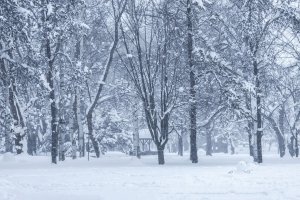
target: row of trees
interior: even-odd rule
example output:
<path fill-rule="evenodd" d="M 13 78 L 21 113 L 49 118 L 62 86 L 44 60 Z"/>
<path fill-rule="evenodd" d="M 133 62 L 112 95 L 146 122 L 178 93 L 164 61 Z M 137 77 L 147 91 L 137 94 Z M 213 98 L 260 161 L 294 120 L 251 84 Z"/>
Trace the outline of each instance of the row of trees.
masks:
<path fill-rule="evenodd" d="M 52 163 L 57 163 L 57 159 L 64 160 L 66 155 L 84 157 L 86 150 L 94 152 L 96 157 L 110 149 L 125 151 L 130 151 L 132 144 L 132 134 L 138 135 L 139 129 L 147 127 L 157 148 L 159 164 L 164 164 L 164 151 L 170 139 L 177 141 L 179 154 L 183 155 L 183 138 L 189 133 L 190 157 L 192 163 L 198 163 L 199 136 L 205 136 L 206 155 L 212 155 L 212 142 L 215 137 L 226 135 L 233 149 L 235 143 L 248 142 L 250 154 L 258 164 L 262 162 L 262 140 L 264 134 L 266 139 L 276 137 L 281 158 L 285 155 L 286 145 L 293 157 L 299 155 L 298 140 L 300 113 L 299 99 L 300 23 L 300 6 L 298 0 L 229 0 L 225 1 L 187 0 L 82 0 L 62 1 L 42 0 L 33 2 L 9 0 L 3 0 L 0 10 L 0 80 L 1 96 L 0 131 L 1 151 L 21 153 L 26 149 L 30 155 L 51 152 Z"/>

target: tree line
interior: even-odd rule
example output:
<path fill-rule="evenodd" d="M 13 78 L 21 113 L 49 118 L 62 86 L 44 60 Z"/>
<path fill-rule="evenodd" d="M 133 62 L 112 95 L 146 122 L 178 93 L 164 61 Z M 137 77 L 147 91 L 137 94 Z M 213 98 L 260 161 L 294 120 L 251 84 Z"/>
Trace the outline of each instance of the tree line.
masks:
<path fill-rule="evenodd" d="M 51 0 L 29 1 L 2 0 L 0 9 L 0 152 L 13 152 L 20 154 L 26 150 L 30 155 L 51 153 L 51 163 L 64 160 L 66 156 L 83 157 L 91 151 L 97 157 L 109 150 L 135 151 L 139 154 L 139 148 L 133 148 L 133 135 L 137 136 L 140 129 L 147 128 L 157 149 L 158 164 L 165 164 L 164 155 L 166 146 L 174 145 L 181 156 L 184 151 L 184 140 L 189 145 L 191 163 L 198 163 L 198 149 L 203 143 L 207 155 L 211 156 L 213 152 L 213 143 L 216 138 L 225 137 L 234 153 L 234 146 L 245 142 L 249 148 L 249 153 L 258 164 L 263 162 L 263 143 L 276 140 L 280 157 L 284 156 L 287 148 L 291 156 L 299 157 L 298 136 L 300 128 L 300 85 L 299 81 L 300 53 L 300 3 L 296 0 L 95 0 L 81 0 L 63 1 Z"/>

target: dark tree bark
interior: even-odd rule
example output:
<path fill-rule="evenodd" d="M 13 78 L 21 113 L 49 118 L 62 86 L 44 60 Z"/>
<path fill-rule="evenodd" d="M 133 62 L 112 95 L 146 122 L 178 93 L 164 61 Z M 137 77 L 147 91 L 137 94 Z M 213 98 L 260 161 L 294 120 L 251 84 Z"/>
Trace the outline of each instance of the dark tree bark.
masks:
<path fill-rule="evenodd" d="M 51 114 L 51 162 L 55 164 L 57 164 L 58 149 L 58 123 L 59 123 L 57 118 L 58 114 L 58 111 L 56 103 L 54 83 L 54 78 L 55 70 L 54 66 L 55 56 L 58 52 L 60 50 L 61 40 L 60 36 L 58 36 L 57 40 L 56 38 L 55 47 L 52 53 L 53 44 L 51 44 L 50 34 L 51 32 L 51 26 L 49 26 L 49 23 L 53 22 L 51 18 L 48 16 L 47 9 L 45 5 L 47 5 L 47 2 L 45 0 L 41 0 L 41 5 L 45 7 L 41 10 L 41 20 L 43 23 L 43 40 L 44 40 L 42 48 L 44 49 L 44 52 L 48 69 L 47 76 L 47 81 L 49 85 L 49 94 Z"/>
<path fill-rule="evenodd" d="M 193 32 L 192 25 L 192 0 L 187 0 L 187 32 L 188 30 L 187 39 L 187 46 L 188 60 L 188 64 L 190 72 L 190 113 L 189 111 L 190 119 L 190 160 L 194 163 L 198 163 L 197 146 L 197 134 L 196 113 L 196 92 L 195 88 L 196 84 L 194 67 L 193 56 L 193 39 L 192 30 Z"/>
<path fill-rule="evenodd" d="M 28 130 L 27 135 L 27 152 L 28 154 L 34 156 L 32 155 L 36 155 L 37 146 L 37 142 L 38 128 L 35 130 L 29 125 L 27 125 Z"/>
<path fill-rule="evenodd" d="M 160 147 L 162 146 L 158 147 L 157 146 L 158 156 L 158 164 L 161 165 L 165 164 L 164 155 L 164 147 Z"/>
<path fill-rule="evenodd" d="M 51 146 L 51 153 L 52 163 L 56 164 L 57 163 L 58 145 L 58 127 L 57 112 L 58 112 L 55 99 L 54 83 L 54 79 L 53 75 L 54 71 L 54 61 L 52 57 L 51 51 L 50 40 L 47 35 L 45 51 L 45 53 L 48 60 L 48 71 L 47 80 L 49 84 L 50 89 L 51 115 L 51 133 L 52 131 L 51 138 L 52 139 Z"/>

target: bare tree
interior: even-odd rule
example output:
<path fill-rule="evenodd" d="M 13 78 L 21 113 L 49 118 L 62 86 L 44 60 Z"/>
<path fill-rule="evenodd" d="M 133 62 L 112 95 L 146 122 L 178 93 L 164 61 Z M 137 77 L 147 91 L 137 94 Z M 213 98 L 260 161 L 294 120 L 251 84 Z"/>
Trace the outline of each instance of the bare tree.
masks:
<path fill-rule="evenodd" d="M 124 62 L 126 68 L 135 86 L 139 97 L 143 103 L 143 107 L 148 128 L 152 138 L 157 148 L 158 154 L 158 164 L 164 164 L 164 150 L 169 138 L 170 131 L 169 128 L 169 121 L 171 116 L 171 112 L 174 108 L 176 104 L 177 88 L 177 76 L 179 63 L 179 52 L 174 48 L 178 47 L 174 37 L 175 29 L 174 24 L 174 19 L 170 13 L 172 9 L 170 0 L 155 4 L 151 1 L 136 2 L 135 0 L 131 0 L 129 6 L 127 13 L 127 19 L 124 23 L 125 25 L 122 30 L 124 44 L 128 58 Z M 151 18 L 150 16 L 157 16 Z"/>
<path fill-rule="evenodd" d="M 111 3 L 113 12 L 114 36 L 113 41 L 110 48 L 109 53 L 104 69 L 104 71 L 101 78 L 100 79 L 99 84 L 96 95 L 92 102 L 87 111 L 87 115 L 86 115 L 88 130 L 89 138 L 90 138 L 97 157 L 100 157 L 100 152 L 99 145 L 93 134 L 93 114 L 96 108 L 101 102 L 101 94 L 109 73 L 112 63 L 115 51 L 117 47 L 119 40 L 119 26 L 123 12 L 124 12 L 127 2 L 127 0 L 115 1 L 117 0 L 112 0 Z"/>

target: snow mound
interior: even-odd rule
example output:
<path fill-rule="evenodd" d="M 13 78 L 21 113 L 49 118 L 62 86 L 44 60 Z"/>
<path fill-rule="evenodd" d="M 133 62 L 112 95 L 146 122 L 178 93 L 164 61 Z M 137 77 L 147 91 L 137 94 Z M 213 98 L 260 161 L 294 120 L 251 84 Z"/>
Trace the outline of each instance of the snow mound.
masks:
<path fill-rule="evenodd" d="M 3 153 L 2 161 L 5 162 L 11 162 L 15 161 L 15 159 L 14 154 L 13 154 L 9 152 L 8 152 L 4 154 Z"/>
<path fill-rule="evenodd" d="M 202 156 L 206 155 L 206 151 L 202 149 L 198 149 L 197 153 L 199 154 L 197 155 L 204 155 Z"/>
<path fill-rule="evenodd" d="M 246 173 L 248 174 L 252 172 L 253 171 L 253 167 L 254 167 L 253 163 L 251 163 L 244 161 L 239 161 L 237 165 L 236 164 L 236 169 L 232 170 L 228 172 L 229 174 L 238 173 Z"/>

